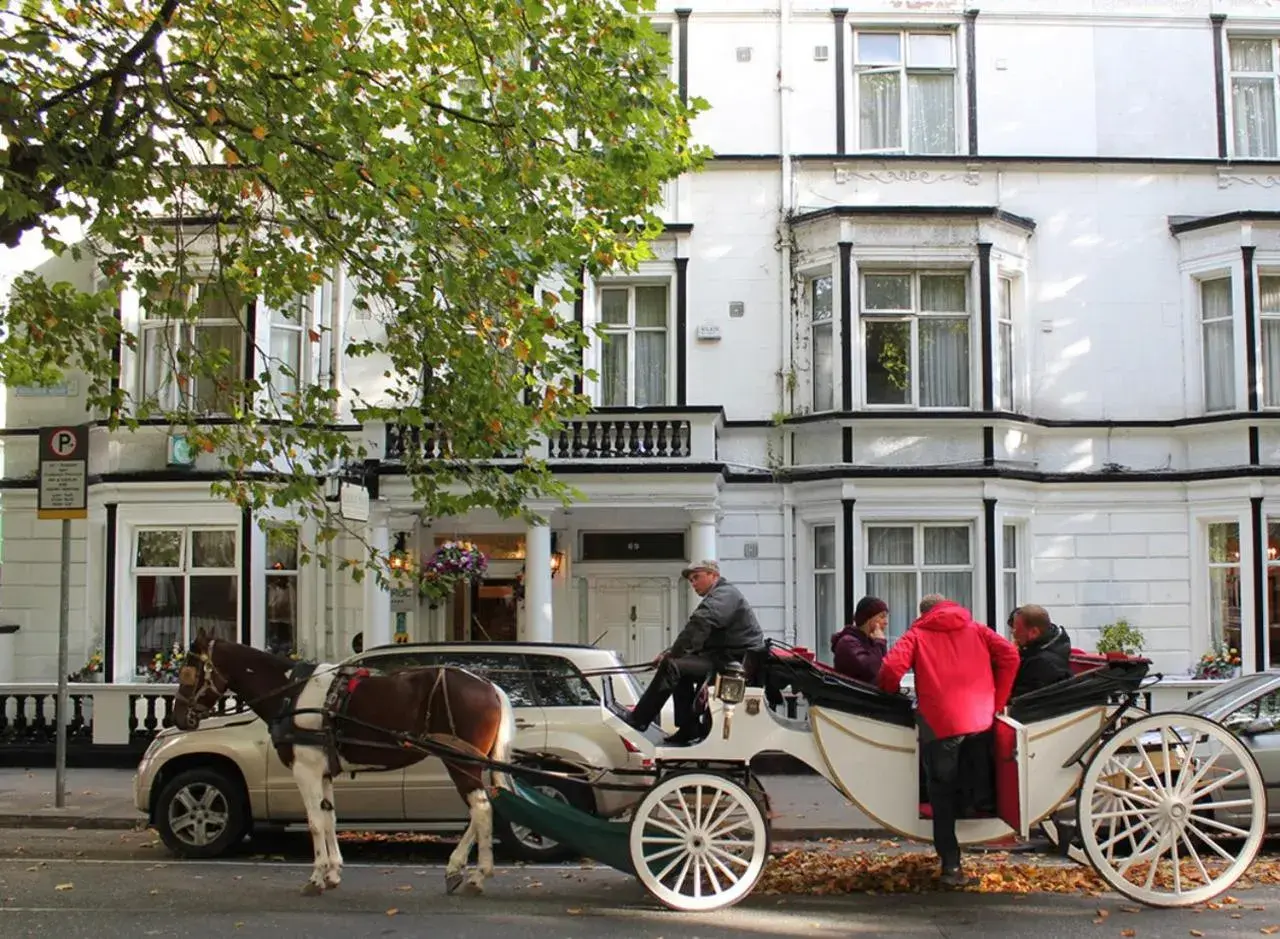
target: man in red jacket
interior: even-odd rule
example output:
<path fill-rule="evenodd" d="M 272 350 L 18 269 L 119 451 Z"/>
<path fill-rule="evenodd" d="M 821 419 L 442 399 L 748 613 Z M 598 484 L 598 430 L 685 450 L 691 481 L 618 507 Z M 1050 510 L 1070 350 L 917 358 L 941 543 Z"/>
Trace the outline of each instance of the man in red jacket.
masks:
<path fill-rule="evenodd" d="M 914 670 L 920 738 L 933 817 L 934 845 L 941 862 L 943 884 L 961 887 L 972 882 L 963 874 L 955 827 L 959 806 L 961 746 L 968 737 L 991 729 L 995 715 L 1006 707 L 1019 666 L 1019 655 L 1015 645 L 974 620 L 967 609 L 946 599 L 921 616 L 895 644 L 884 659 L 878 679 L 880 689 L 897 694 L 906 671 Z"/>

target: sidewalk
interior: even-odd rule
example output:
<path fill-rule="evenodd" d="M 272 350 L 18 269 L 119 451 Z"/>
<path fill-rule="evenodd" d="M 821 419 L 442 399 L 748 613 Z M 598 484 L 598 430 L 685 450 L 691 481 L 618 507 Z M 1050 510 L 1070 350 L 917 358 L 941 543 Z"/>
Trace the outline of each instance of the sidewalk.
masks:
<path fill-rule="evenodd" d="M 66 808 L 55 809 L 55 772 L 51 769 L 26 769 L 0 768 L 0 828 L 40 828 L 129 829 L 146 827 L 144 817 L 133 807 L 132 770 L 67 769 Z M 850 804 L 836 789 L 819 776 L 761 775 L 761 780 L 771 799 L 774 814 L 772 830 L 774 840 L 810 840 L 880 834 L 874 823 Z"/>

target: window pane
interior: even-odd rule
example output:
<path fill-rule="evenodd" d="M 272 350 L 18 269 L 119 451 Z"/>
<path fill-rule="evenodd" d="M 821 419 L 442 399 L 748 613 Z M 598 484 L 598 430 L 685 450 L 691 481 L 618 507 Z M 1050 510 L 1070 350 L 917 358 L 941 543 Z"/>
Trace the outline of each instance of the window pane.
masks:
<path fill-rule="evenodd" d="M 925 275 L 920 277 L 921 303 L 921 312 L 962 313 L 967 312 L 967 278 L 963 275 Z"/>
<path fill-rule="evenodd" d="M 932 593 L 939 594 L 973 612 L 972 592 L 973 586 L 973 576 L 971 571 L 961 571 L 947 572 L 924 570 L 921 576 L 921 595 Z"/>
<path fill-rule="evenodd" d="M 179 569 L 183 568 L 182 530 L 142 530 L 138 532 L 135 564 L 136 568 L 164 568 Z"/>
<path fill-rule="evenodd" d="M 998 281 L 998 319 L 1012 320 L 1012 279 L 1005 277 L 1001 277 Z"/>
<path fill-rule="evenodd" d="M 628 323 L 627 309 L 628 301 L 628 290 L 624 288 L 606 288 L 601 290 L 601 322 L 607 324 L 624 325 Z"/>
<path fill-rule="evenodd" d="M 815 618 L 815 640 L 816 650 L 821 661 L 832 662 L 831 639 L 839 629 L 837 607 L 836 575 L 832 572 L 814 574 Z"/>
<path fill-rule="evenodd" d="M 968 565 L 970 561 L 970 551 L 969 528 L 965 526 L 926 526 L 923 531 L 923 546 L 924 562 L 925 566 L 946 565 Z"/>
<path fill-rule="evenodd" d="M 558 657 L 541 655 L 531 655 L 526 658 L 533 685 L 542 706 L 552 707 L 599 706 L 599 700 L 590 684 L 572 664 Z"/>
<path fill-rule="evenodd" d="M 1280 407 L 1280 318 L 1262 318 L 1261 324 L 1263 382 L 1265 399 L 1264 407 Z"/>
<path fill-rule="evenodd" d="M 1238 567 L 1226 567 L 1224 568 L 1210 568 L 1209 573 L 1210 599 L 1210 618 L 1211 638 L 1232 648 L 1240 649 L 1240 607 L 1241 603 L 1240 582 L 1240 572 Z"/>
<path fill-rule="evenodd" d="M 1008 569 L 1016 569 L 1018 565 L 1018 528 L 1014 525 L 1003 525 L 1003 568 Z"/>
<path fill-rule="evenodd" d="M 863 65 L 885 65 L 900 64 L 902 60 L 901 49 L 901 36 L 897 33 L 878 33 L 858 32 L 856 38 L 856 63 Z"/>
<path fill-rule="evenodd" d="M 1236 398 L 1234 375 L 1234 342 L 1233 321 L 1229 319 L 1203 325 L 1204 387 L 1205 409 L 1211 411 L 1229 410 L 1234 407 Z"/>
<path fill-rule="evenodd" d="M 1266 602 L 1268 646 L 1268 656 L 1267 667 L 1273 668 L 1280 664 L 1280 565 L 1272 564 L 1267 566 L 1266 577 Z"/>
<path fill-rule="evenodd" d="M 913 528 L 907 527 L 870 526 L 867 531 L 868 543 L 868 564 L 872 566 L 900 566 L 913 564 L 914 558 L 914 549 Z"/>
<path fill-rule="evenodd" d="M 238 326 L 194 326 L 194 353 L 197 357 L 197 364 L 190 366 L 193 371 L 193 403 L 198 412 L 231 412 L 234 399 L 227 386 L 242 378 L 242 329 Z"/>
<path fill-rule="evenodd" d="M 136 655 L 135 667 L 142 673 L 158 653 L 168 655 L 176 643 L 181 648 L 185 648 L 183 624 L 184 608 L 184 577 L 179 575 L 140 575 L 135 578 Z"/>
<path fill-rule="evenodd" d="M 914 33 L 908 35 L 908 66 L 917 67 L 954 67 L 954 61 L 952 37 L 946 34 L 928 34 Z"/>
<path fill-rule="evenodd" d="M 272 380 L 272 391 L 277 395 L 296 392 L 298 387 L 297 377 L 300 369 L 302 334 L 299 330 L 275 327 L 271 330 L 269 355 Z"/>
<path fill-rule="evenodd" d="M 874 405 L 911 404 L 911 381 L 910 358 L 911 325 L 905 322 L 879 322 L 871 321 L 866 323 L 865 371 L 867 387 L 867 403 Z"/>
<path fill-rule="evenodd" d="M 1232 71 L 1257 72 L 1270 72 L 1272 68 L 1272 41 L 1268 39 L 1232 39 L 1229 43 L 1230 66 Z"/>
<path fill-rule="evenodd" d="M 911 275 L 869 274 L 863 277 L 865 301 L 865 311 L 911 311 Z"/>
<path fill-rule="evenodd" d="M 1274 276 L 1260 276 L 1258 282 L 1259 286 L 1258 299 L 1258 306 L 1261 313 L 1268 314 L 1275 314 L 1280 315 L 1280 277 Z"/>
<path fill-rule="evenodd" d="M 890 645 L 904 633 L 917 614 L 920 597 L 917 593 L 917 575 L 913 572 L 866 572 L 866 594 L 880 598 L 888 605 L 889 620 L 886 635 Z"/>
<path fill-rule="evenodd" d="M 996 361 L 998 372 L 997 392 L 998 396 L 998 406 L 1006 410 L 1014 410 L 1013 370 L 1013 326 L 1006 322 L 1000 322 L 998 328 L 997 338 L 998 344 Z"/>
<path fill-rule="evenodd" d="M 865 74 L 859 75 L 859 147 L 864 150 L 895 149 L 901 147 L 901 79 L 898 72 Z"/>
<path fill-rule="evenodd" d="M 833 278 L 829 275 L 814 278 L 810 280 L 810 295 L 811 317 L 813 322 L 831 321 L 833 314 Z"/>
<path fill-rule="evenodd" d="M 815 411 L 826 411 L 834 409 L 834 370 L 835 360 L 833 328 L 829 320 L 824 324 L 815 325 L 812 332 L 812 355 L 813 407 Z"/>
<path fill-rule="evenodd" d="M 953 73 L 941 74 L 913 74 L 908 76 L 908 112 L 910 148 L 914 153 L 941 154 L 954 153 L 957 148 L 955 87 L 956 82 Z"/>
<path fill-rule="evenodd" d="M 1275 102 L 1275 78 L 1233 78 L 1231 84 L 1235 150 L 1237 157 L 1256 157 L 1271 158 L 1277 156 L 1277 144 Z"/>
<path fill-rule="evenodd" d="M 1239 561 L 1239 524 L 1234 522 L 1222 522 L 1208 524 L 1208 559 L 1210 563 L 1234 563 Z"/>
<path fill-rule="evenodd" d="M 144 398 L 158 398 L 168 390 L 171 378 L 176 369 L 172 330 L 163 328 L 145 328 L 142 333 L 144 362 L 142 394 Z"/>
<path fill-rule="evenodd" d="M 196 530 L 191 532 L 192 546 L 191 564 L 193 569 L 231 569 L 237 567 L 236 548 L 236 533 L 231 530 Z"/>
<path fill-rule="evenodd" d="M 292 526 L 273 526 L 266 530 L 266 557 L 268 570 L 296 570 L 298 565 L 298 530 Z"/>
<path fill-rule="evenodd" d="M 1201 312 L 1202 320 L 1208 321 L 1232 317 L 1232 297 L 1231 286 L 1232 282 L 1230 278 L 1220 278 L 1201 282 Z"/>
<path fill-rule="evenodd" d="M 604 406 L 627 406 L 628 364 L 628 335 L 624 333 L 604 335 L 602 342 L 602 364 L 600 381 Z"/>
<path fill-rule="evenodd" d="M 640 327 L 666 327 L 668 319 L 668 311 L 667 288 L 663 286 L 645 286 L 636 288 L 636 325 Z"/>
<path fill-rule="evenodd" d="M 1018 606 L 1017 585 L 1017 573 L 1013 571 L 1009 571 L 1003 574 L 1004 611 L 1005 619 Z M 987 624 L 995 626 L 999 624 Z"/>
<path fill-rule="evenodd" d="M 968 319 L 938 318 L 921 318 L 918 328 L 920 343 L 920 395 L 919 402 L 921 407 L 964 407 L 970 403 L 970 357 L 969 324 Z"/>
<path fill-rule="evenodd" d="M 266 649 L 276 654 L 285 655 L 296 650 L 297 634 L 297 594 L 298 580 L 296 575 L 268 575 L 266 579 Z"/>
<path fill-rule="evenodd" d="M 290 302 L 282 307 L 271 307 L 269 311 L 270 315 L 270 324 L 275 325 L 285 325 L 298 327 L 306 322 L 312 299 L 309 295 L 299 295 Z"/>
<path fill-rule="evenodd" d="M 200 285 L 197 301 L 199 305 L 198 316 L 202 319 L 232 319 L 243 323 L 243 316 L 247 303 L 237 289 L 226 283 L 208 283 Z"/>
<path fill-rule="evenodd" d="M 635 406 L 661 406 L 667 404 L 667 332 L 663 331 L 635 332 L 636 351 L 635 362 L 637 387 L 635 398 Z"/>
<path fill-rule="evenodd" d="M 813 530 L 814 556 L 814 569 L 834 570 L 836 566 L 836 543 L 834 526 L 816 526 Z"/>
<path fill-rule="evenodd" d="M 202 627 L 209 636 L 234 641 L 238 639 L 239 577 L 232 575 L 194 576 L 188 577 L 188 588 L 190 592 L 190 618 L 187 635 L 189 641 Z"/>

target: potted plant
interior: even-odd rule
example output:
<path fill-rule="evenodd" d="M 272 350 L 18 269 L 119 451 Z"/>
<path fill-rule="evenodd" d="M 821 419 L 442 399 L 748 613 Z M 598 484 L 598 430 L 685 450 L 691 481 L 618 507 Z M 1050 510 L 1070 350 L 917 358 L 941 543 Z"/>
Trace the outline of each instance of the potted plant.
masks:
<path fill-rule="evenodd" d="M 99 682 L 103 680 L 102 674 L 104 662 L 102 651 L 98 649 L 89 657 L 84 665 L 78 671 L 68 675 L 68 682 Z"/>
<path fill-rule="evenodd" d="M 420 567 L 419 582 L 420 597 L 438 600 L 447 596 L 458 582 L 482 579 L 487 569 L 488 559 L 474 543 L 462 541 L 449 541 L 440 545 Z"/>
<path fill-rule="evenodd" d="M 1120 618 L 1115 622 L 1102 627 L 1096 647 L 1097 652 L 1101 654 L 1108 654 L 1117 653 L 1122 655 L 1131 656 L 1138 654 L 1143 649 L 1144 639 L 1140 631 L 1128 623 L 1126 619 Z"/>
<path fill-rule="evenodd" d="M 1227 647 L 1220 641 L 1214 640 L 1212 644 L 1212 651 L 1204 654 L 1197 663 L 1193 676 L 1196 679 L 1223 680 L 1238 676 L 1240 672 L 1241 660 L 1238 649 Z"/>

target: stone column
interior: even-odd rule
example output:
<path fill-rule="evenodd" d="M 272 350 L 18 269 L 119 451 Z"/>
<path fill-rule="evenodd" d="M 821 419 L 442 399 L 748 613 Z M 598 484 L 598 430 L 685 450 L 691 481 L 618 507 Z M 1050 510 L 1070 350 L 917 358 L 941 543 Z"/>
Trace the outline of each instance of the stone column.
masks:
<path fill-rule="evenodd" d="M 381 586 L 373 572 L 367 572 L 364 581 L 364 615 L 363 626 L 355 631 L 363 633 L 363 645 L 365 650 L 391 643 L 392 636 L 389 592 Z M 385 558 L 390 546 L 389 519 L 387 510 L 374 504 L 370 506 L 370 514 L 366 529 L 366 537 L 370 546 Z"/>
<path fill-rule="evenodd" d="M 717 545 L 717 525 L 718 511 L 713 508 L 693 508 L 689 510 L 690 525 L 689 554 L 691 563 L 695 564 L 705 560 L 718 560 Z M 693 590 L 692 587 L 688 587 L 691 611 L 702 600 Z"/>
<path fill-rule="evenodd" d="M 551 532 L 548 524 L 531 524 L 527 530 L 524 580 L 525 596 L 525 642 L 554 642 L 551 558 Z"/>

